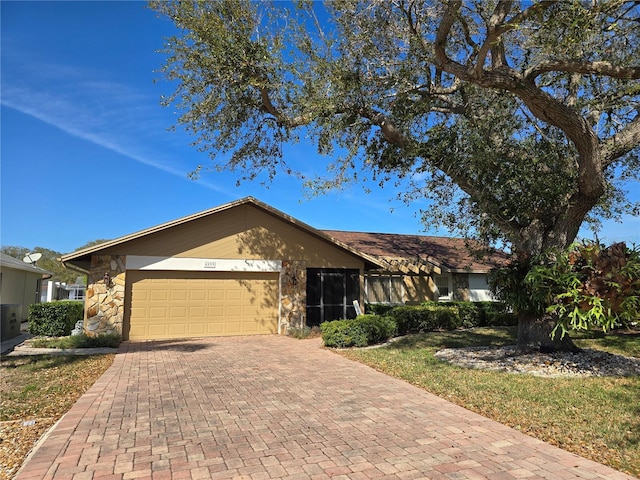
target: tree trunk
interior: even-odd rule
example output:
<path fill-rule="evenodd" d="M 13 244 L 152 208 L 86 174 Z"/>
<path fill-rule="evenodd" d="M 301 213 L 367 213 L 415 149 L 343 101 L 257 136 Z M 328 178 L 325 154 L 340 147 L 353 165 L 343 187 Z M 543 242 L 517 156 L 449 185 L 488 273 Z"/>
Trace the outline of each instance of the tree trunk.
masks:
<path fill-rule="evenodd" d="M 556 335 L 552 338 L 551 334 L 557 322 L 550 316 L 539 317 L 532 315 L 520 315 L 518 321 L 517 348 L 518 353 L 540 352 L 545 353 L 560 351 L 564 351 L 579 352 L 580 350 L 567 334 L 561 339 L 561 332 L 556 332 Z"/>

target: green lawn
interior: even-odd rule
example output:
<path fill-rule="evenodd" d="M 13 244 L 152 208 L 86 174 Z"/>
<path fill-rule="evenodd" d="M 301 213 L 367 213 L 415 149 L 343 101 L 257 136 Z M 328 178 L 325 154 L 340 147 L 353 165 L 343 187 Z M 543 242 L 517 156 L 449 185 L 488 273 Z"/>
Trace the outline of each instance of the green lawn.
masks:
<path fill-rule="evenodd" d="M 640 477 L 640 377 L 550 378 L 485 370 L 466 369 L 446 364 L 433 356 L 439 349 L 487 345 L 511 345 L 515 343 L 515 328 L 500 328 L 479 328 L 467 331 L 435 332 L 406 337 L 389 346 L 375 349 L 341 350 L 340 354 L 368 365 L 378 370 L 411 383 L 450 401 L 564 449 Z M 577 336 L 576 342 L 580 347 L 601 349 L 614 353 L 640 357 L 640 332 L 630 334 L 592 335 Z"/>

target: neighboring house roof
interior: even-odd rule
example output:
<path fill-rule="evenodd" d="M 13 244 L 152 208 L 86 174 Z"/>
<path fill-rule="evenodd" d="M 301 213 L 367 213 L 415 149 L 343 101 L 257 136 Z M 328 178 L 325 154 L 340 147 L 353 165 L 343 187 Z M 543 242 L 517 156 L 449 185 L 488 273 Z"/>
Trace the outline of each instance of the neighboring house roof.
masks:
<path fill-rule="evenodd" d="M 505 252 L 493 249 L 485 257 L 474 255 L 472 248 L 481 249 L 481 244 L 460 238 L 380 233 L 355 232 L 328 230 L 322 230 L 328 235 L 366 254 L 382 259 L 389 259 L 392 263 L 419 264 L 429 263 L 439 266 L 443 272 L 487 273 L 492 268 L 506 264 L 509 257 Z"/>
<path fill-rule="evenodd" d="M 51 276 L 53 273 L 43 269 L 32 264 L 27 263 L 21 260 L 0 252 L 0 267 L 3 269 L 7 268 L 35 273 Z"/>
<path fill-rule="evenodd" d="M 91 254 L 99 254 L 102 250 L 150 235 L 155 234 L 179 225 L 243 205 L 250 204 L 282 220 L 291 224 L 312 235 L 336 246 L 363 260 L 369 268 L 382 268 L 383 264 L 380 260 L 356 249 L 351 246 L 331 237 L 325 233 L 298 220 L 252 197 L 245 198 L 217 207 L 193 214 L 112 240 L 76 251 L 62 256 L 60 259 L 64 265 L 68 263 L 81 270 L 87 271 Z"/>

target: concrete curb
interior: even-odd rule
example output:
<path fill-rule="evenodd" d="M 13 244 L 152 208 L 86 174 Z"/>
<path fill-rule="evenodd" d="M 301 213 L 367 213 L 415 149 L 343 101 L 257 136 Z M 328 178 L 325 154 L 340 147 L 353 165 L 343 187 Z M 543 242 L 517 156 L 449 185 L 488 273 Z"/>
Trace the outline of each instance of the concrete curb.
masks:
<path fill-rule="evenodd" d="M 40 355 L 89 355 L 117 353 L 118 349 L 116 348 L 108 348 L 104 347 L 100 348 L 82 348 L 66 349 L 44 348 L 35 348 L 21 345 L 17 345 L 11 352 L 6 355 L 9 356 Z"/>

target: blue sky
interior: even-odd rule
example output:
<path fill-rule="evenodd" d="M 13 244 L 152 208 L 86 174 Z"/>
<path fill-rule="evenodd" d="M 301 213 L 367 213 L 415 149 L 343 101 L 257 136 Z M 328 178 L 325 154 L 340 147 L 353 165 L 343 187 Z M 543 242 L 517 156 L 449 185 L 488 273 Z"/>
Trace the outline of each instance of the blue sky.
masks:
<path fill-rule="evenodd" d="M 194 138 L 179 130 L 169 131 L 176 119 L 173 109 L 160 107 L 160 97 L 173 91 L 156 71 L 164 59 L 158 52 L 165 37 L 172 33 L 172 25 L 139 2 L 0 2 L 1 12 L 1 209 L 0 244 L 33 247 L 38 245 L 67 254 L 91 240 L 114 238 L 251 195 L 317 228 L 402 233 L 448 234 L 422 225 L 414 214 L 425 203 L 409 206 L 390 200 L 396 192 L 390 187 L 367 194 L 358 187 L 311 199 L 305 198 L 301 184 L 283 174 L 267 187 L 257 182 L 237 186 L 235 173 L 205 173 L 196 182 L 186 177 L 198 164 L 207 164 L 208 157 L 190 145 Z M 607 223 L 600 237 L 606 241 L 623 240 L 640 244 L 640 219 L 627 216 L 622 224 Z M 287 161 L 307 171 L 327 162 L 318 158 L 312 145 L 298 144 L 287 149 Z"/>

